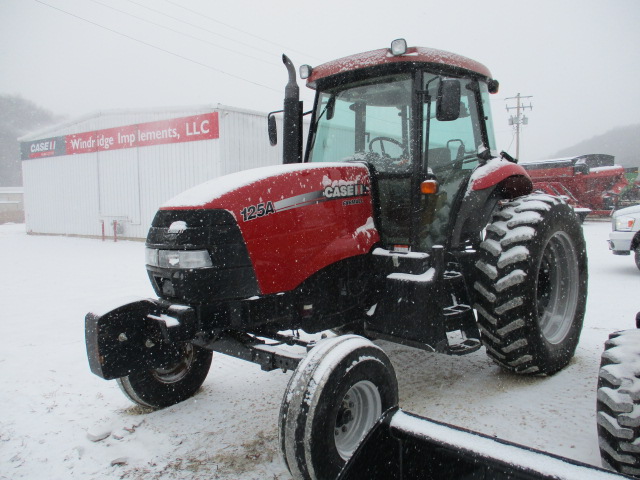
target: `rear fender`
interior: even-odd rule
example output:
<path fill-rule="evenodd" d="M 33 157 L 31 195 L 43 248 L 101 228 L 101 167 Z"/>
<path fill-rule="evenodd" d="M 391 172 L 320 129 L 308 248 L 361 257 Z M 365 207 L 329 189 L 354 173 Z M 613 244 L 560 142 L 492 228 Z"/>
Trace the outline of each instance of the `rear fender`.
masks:
<path fill-rule="evenodd" d="M 521 166 L 500 158 L 495 158 L 476 168 L 471 177 L 469 183 L 469 191 L 475 191 L 493 188 L 499 185 L 511 196 L 506 198 L 512 198 L 530 193 L 532 190 L 532 182 L 526 170 Z"/>
<path fill-rule="evenodd" d="M 191 340 L 195 332 L 196 318 L 195 312 L 192 308 L 179 305 L 172 305 L 159 300 L 147 299 L 126 303 L 103 313 L 89 312 L 85 318 L 85 339 L 90 369 L 96 375 L 107 380 L 123 377 L 137 371 L 162 367 L 175 361 L 178 351 L 171 347 L 178 342 Z"/>
<path fill-rule="evenodd" d="M 487 224 L 497 202 L 502 199 L 509 199 L 528 194 L 533 191 L 533 184 L 526 170 L 521 166 L 505 160 L 496 158 L 477 168 L 470 177 L 468 187 L 462 199 L 455 222 L 452 234 L 451 245 L 455 248 L 460 246 L 465 239 L 481 231 Z"/>

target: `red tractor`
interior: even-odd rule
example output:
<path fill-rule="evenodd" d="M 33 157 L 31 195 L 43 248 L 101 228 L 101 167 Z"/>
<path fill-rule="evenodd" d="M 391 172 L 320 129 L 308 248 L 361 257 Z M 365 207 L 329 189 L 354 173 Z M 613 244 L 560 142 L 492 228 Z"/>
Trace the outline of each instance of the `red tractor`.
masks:
<path fill-rule="evenodd" d="M 580 223 L 571 207 L 559 197 L 532 192 L 532 183 L 524 168 L 496 153 L 488 96 L 499 88 L 486 66 L 462 56 L 429 48 L 411 47 L 401 39 L 384 48 L 301 69 L 308 86 L 316 90 L 306 151 L 302 157 L 302 109 L 292 63 L 283 56 L 290 78 L 285 90 L 283 164 L 220 177 L 179 195 L 160 208 L 147 235 L 146 263 L 149 276 L 158 298 L 129 303 L 107 312 L 86 315 L 86 343 L 91 370 L 104 379 L 116 379 L 127 397 L 141 405 L 159 409 L 194 396 L 205 379 L 215 351 L 257 363 L 265 370 L 295 369 L 285 393 L 280 414 L 280 442 L 285 461 L 294 478 L 334 478 L 378 417 L 398 402 L 398 387 L 391 361 L 372 340 L 383 339 L 434 352 L 459 356 L 485 347 L 490 358 L 504 369 L 521 374 L 552 374 L 566 366 L 576 350 L 585 311 L 588 263 Z M 315 334 L 330 329 L 337 332 L 315 343 L 303 340 L 297 330 Z M 270 137 L 275 141 L 275 122 L 270 121 Z"/>

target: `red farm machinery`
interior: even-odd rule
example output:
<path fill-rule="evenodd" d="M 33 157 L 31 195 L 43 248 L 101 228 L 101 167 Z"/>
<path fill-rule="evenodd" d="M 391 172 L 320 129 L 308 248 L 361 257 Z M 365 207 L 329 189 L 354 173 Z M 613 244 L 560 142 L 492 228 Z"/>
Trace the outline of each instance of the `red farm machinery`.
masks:
<path fill-rule="evenodd" d="M 608 216 L 616 209 L 626 204 L 628 197 L 633 197 L 635 190 L 626 177 L 624 167 L 614 164 L 614 156 L 605 154 L 588 154 L 579 156 L 546 160 L 522 164 L 533 181 L 534 189 L 550 194 L 563 197 L 575 210 L 582 220 L 588 215 L 599 216 Z"/>

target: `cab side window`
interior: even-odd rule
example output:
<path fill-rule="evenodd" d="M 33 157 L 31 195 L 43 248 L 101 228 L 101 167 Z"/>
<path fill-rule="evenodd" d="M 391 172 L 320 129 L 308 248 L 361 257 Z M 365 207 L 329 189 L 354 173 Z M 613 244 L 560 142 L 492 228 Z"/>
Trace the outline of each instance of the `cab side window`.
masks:
<path fill-rule="evenodd" d="M 449 236 L 454 221 L 451 217 L 452 207 L 461 194 L 473 169 L 478 165 L 477 152 L 482 143 L 482 139 L 476 97 L 478 83 L 465 79 L 461 79 L 460 115 L 456 120 L 441 121 L 436 118 L 436 102 L 439 78 L 433 75 L 425 75 L 425 88 L 429 93 L 430 101 L 425 103 L 423 109 L 423 132 L 424 172 L 435 176 L 439 186 L 439 194 L 422 197 L 422 216 L 419 236 L 421 249 L 427 250 L 436 244 L 445 244 Z"/>

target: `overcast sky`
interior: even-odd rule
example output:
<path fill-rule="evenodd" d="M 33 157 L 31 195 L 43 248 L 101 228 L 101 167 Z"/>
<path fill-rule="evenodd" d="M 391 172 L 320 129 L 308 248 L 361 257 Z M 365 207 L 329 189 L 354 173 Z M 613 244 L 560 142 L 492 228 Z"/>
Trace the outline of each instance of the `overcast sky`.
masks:
<path fill-rule="evenodd" d="M 264 111 L 280 109 L 287 76 L 279 56 L 286 52 L 296 64 L 307 63 L 315 65 L 346 55 L 388 46 L 393 38 L 405 37 L 410 45 L 432 47 L 461 54 L 485 64 L 500 83 L 500 92 L 492 97 L 498 147 L 515 154 L 514 130 L 508 126 L 507 97 L 530 94 L 533 110 L 525 112 L 530 121 L 521 134 L 520 157 L 525 160 L 548 158 L 559 150 L 618 126 L 640 123 L 640 0 L 495 0 L 315 1 L 293 0 L 268 1 L 232 0 L 0 0 L 0 94 L 18 94 L 58 114 L 74 117 L 105 109 L 218 104 Z M 304 94 L 307 110 L 313 96 Z"/>

